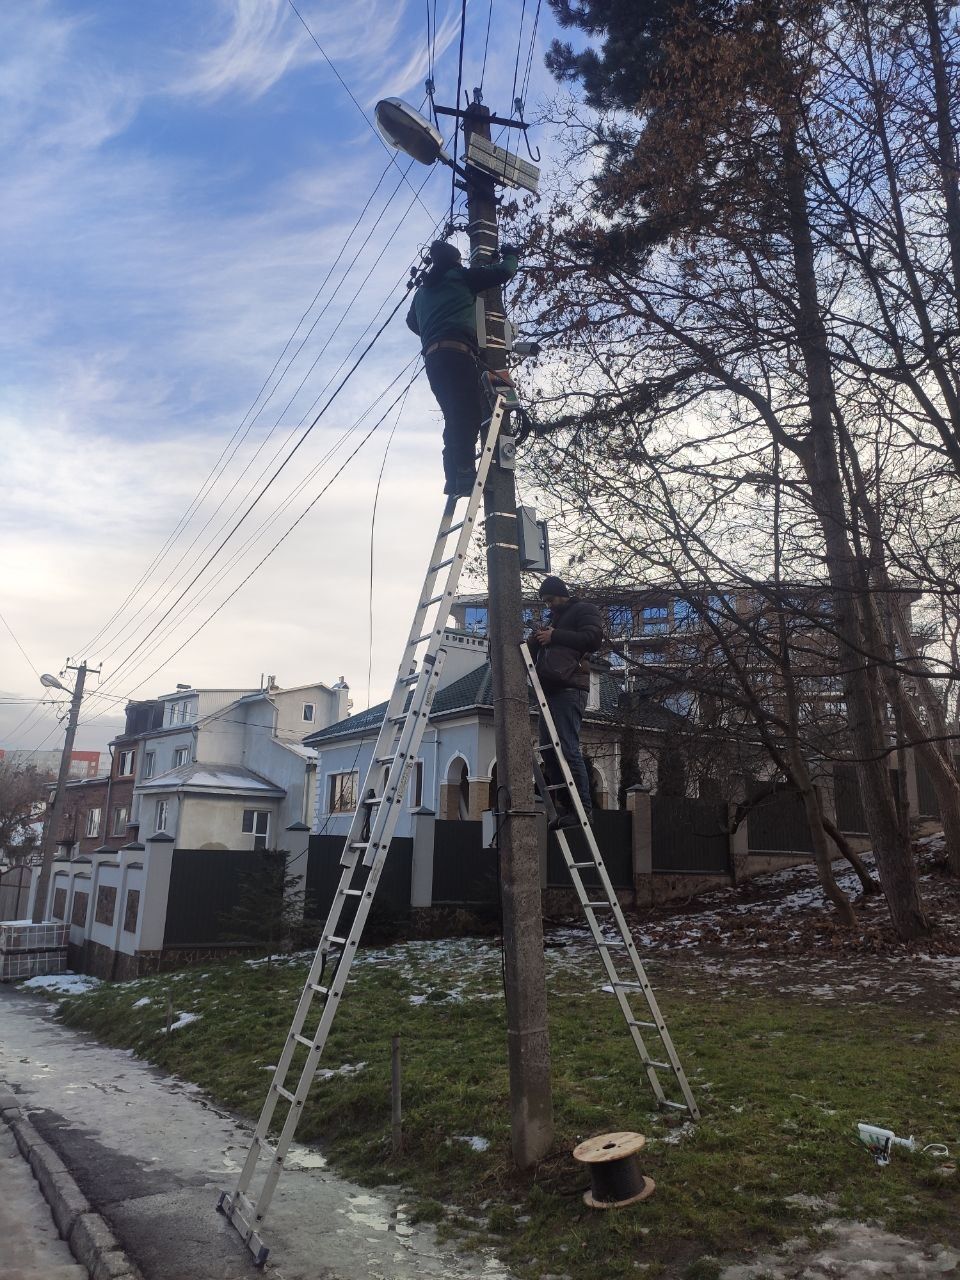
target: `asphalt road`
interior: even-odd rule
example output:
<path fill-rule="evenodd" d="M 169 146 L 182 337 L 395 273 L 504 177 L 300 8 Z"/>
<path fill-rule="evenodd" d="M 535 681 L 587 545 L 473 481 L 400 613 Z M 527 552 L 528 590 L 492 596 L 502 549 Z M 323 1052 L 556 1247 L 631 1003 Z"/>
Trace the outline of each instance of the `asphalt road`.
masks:
<path fill-rule="evenodd" d="M 100 1212 L 146 1280 L 256 1280 L 252 1257 L 215 1207 L 220 1188 L 230 1188 L 249 1146 L 249 1129 L 205 1100 L 197 1088 L 55 1022 L 49 1002 L 0 985 L 0 1074 L 41 1136 L 56 1149 L 94 1209 Z M 432 1227 L 405 1223 L 401 1205 L 388 1193 L 375 1194 L 333 1176 L 314 1152 L 301 1148 L 282 1176 L 263 1233 L 271 1250 L 265 1273 L 277 1280 L 443 1280 L 455 1277 L 511 1280 L 496 1258 L 461 1255 L 438 1243 Z M 62 1280 L 52 1269 L 49 1280 Z"/>

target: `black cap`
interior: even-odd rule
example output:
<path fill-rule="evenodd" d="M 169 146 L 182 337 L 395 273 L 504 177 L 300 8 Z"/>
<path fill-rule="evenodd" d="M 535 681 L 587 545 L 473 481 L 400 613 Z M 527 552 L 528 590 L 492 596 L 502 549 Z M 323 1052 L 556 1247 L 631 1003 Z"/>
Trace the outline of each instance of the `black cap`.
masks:
<path fill-rule="evenodd" d="M 542 597 L 547 595 L 570 598 L 570 593 L 566 585 L 560 578 L 553 576 L 548 576 L 542 582 L 538 590 L 538 594 Z"/>
<path fill-rule="evenodd" d="M 447 268 L 457 265 L 461 260 L 461 255 L 456 246 L 445 241 L 437 240 L 430 245 L 429 254 L 432 263 L 440 267 Z"/>

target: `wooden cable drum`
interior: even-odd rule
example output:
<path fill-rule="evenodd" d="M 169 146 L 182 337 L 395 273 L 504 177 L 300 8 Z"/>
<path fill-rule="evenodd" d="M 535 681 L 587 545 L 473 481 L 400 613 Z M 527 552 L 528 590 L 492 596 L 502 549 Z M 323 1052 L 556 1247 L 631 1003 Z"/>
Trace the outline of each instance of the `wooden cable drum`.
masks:
<path fill-rule="evenodd" d="M 574 1159 L 590 1168 L 591 1189 L 584 1193 L 583 1200 L 590 1208 L 604 1209 L 626 1206 L 649 1198 L 655 1190 L 655 1182 L 640 1171 L 638 1155 L 645 1145 L 644 1135 L 627 1131 L 618 1131 L 596 1136 L 580 1143 L 572 1152 Z"/>

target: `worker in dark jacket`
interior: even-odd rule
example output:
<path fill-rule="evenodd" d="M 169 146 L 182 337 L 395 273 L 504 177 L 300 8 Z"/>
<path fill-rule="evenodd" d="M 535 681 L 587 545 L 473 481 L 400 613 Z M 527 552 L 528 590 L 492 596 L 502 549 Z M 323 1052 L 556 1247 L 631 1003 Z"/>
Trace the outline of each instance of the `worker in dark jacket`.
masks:
<path fill-rule="evenodd" d="M 459 249 L 445 241 L 435 241 L 428 250 L 432 266 L 415 294 L 405 321 L 410 329 L 420 336 L 428 381 L 444 416 L 443 449 L 446 495 L 469 496 L 476 481 L 477 441 L 483 417 L 483 403 L 479 383 L 476 296 L 485 290 L 506 283 L 518 271 L 517 250 L 507 245 L 501 246 L 501 263 L 463 268 Z"/>
<path fill-rule="evenodd" d="M 549 623 L 536 629 L 528 644 L 566 762 L 572 775 L 588 819 L 592 813 L 591 788 L 580 745 L 581 724 L 588 697 L 590 679 L 588 655 L 600 647 L 603 634 L 603 621 L 598 608 L 589 602 L 572 597 L 565 583 L 555 576 L 547 576 L 540 585 L 539 595 L 550 610 Z M 558 814 L 551 826 L 562 827 L 577 825 L 578 821 L 572 805 L 563 803 L 563 792 L 552 792 Z M 560 785 L 564 779 L 553 752 L 544 753 L 544 773 L 549 784 Z M 552 741 L 541 716 L 540 743 L 545 746 Z"/>

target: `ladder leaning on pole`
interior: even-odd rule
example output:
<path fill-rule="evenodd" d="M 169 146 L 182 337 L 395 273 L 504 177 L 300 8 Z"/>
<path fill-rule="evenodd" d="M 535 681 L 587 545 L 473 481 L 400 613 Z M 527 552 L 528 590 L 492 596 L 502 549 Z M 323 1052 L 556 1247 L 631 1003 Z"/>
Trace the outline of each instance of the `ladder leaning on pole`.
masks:
<path fill-rule="evenodd" d="M 397 677 L 361 791 L 341 859 L 342 872 L 300 1000 L 235 1189 L 221 1193 L 218 1206 L 241 1235 L 260 1266 L 269 1252 L 259 1235 L 341 999 L 397 823 L 408 778 L 423 735 L 445 657 L 442 637 L 473 533 L 484 488 L 504 417 L 513 405 L 509 393 L 494 388 L 491 414 L 483 439 L 476 480 L 461 519 L 453 521 L 458 498 L 448 498 Z M 281 1101 L 288 1107 L 277 1140 L 269 1140 L 274 1113 Z M 319 1016 L 311 1032 L 307 1027 L 315 999 L 319 1001 Z"/>
<path fill-rule="evenodd" d="M 556 817 L 555 793 L 564 791 L 578 823 L 556 831 L 558 843 L 602 962 L 658 1104 L 665 1108 L 686 1111 L 694 1121 L 701 1116 L 608 874 L 560 743 L 527 643 L 520 646 L 528 677 L 551 742 L 535 748 L 535 774 L 549 817 Z M 562 771 L 563 783 L 548 785 L 545 778 L 544 755 L 551 752 Z M 672 1075 L 684 1101 L 668 1100 L 660 1076 Z M 642 1033 L 660 1038 L 664 1060 L 651 1057 Z M 630 1001 L 642 998 L 649 1013 L 639 1019 Z M 577 844 L 587 850 L 573 854 L 570 842 L 571 833 L 577 835 Z M 584 885 L 584 872 L 590 877 L 590 884 Z M 607 932 L 615 930 L 617 937 L 611 939 Z"/>

